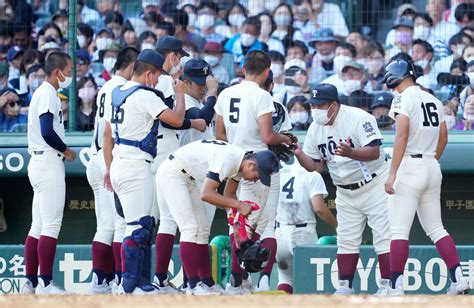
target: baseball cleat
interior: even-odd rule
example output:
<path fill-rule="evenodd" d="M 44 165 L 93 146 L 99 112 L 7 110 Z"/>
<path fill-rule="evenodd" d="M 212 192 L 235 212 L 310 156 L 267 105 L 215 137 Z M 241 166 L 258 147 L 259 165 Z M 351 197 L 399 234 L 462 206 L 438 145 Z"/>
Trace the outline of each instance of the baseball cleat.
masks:
<path fill-rule="evenodd" d="M 456 282 L 451 282 L 451 284 L 447 291 L 447 294 L 450 295 L 456 295 L 467 294 L 470 292 L 470 288 L 468 280 L 464 277 L 460 277 L 458 281 Z"/>
<path fill-rule="evenodd" d="M 263 275 L 258 282 L 256 288 L 255 287 L 255 292 L 265 292 L 270 291 L 269 279 L 268 275 Z"/>
<path fill-rule="evenodd" d="M 401 296 L 405 295 L 404 290 L 402 287 L 403 286 L 396 286 L 398 287 L 394 288 L 389 287 L 388 294 L 388 296 Z"/>
<path fill-rule="evenodd" d="M 390 284 L 390 280 L 388 279 L 381 279 L 379 282 L 380 285 L 378 291 L 373 295 L 378 296 L 388 296 L 389 294 Z"/>
<path fill-rule="evenodd" d="M 186 295 L 205 296 L 215 295 L 214 296 L 222 295 L 222 293 L 218 291 L 211 288 L 205 284 L 201 282 L 200 282 L 194 287 L 196 288 L 188 288 L 186 292 Z"/>
<path fill-rule="evenodd" d="M 226 292 L 222 286 L 218 284 L 214 284 L 210 289 L 215 292 L 217 292 L 221 295 L 225 295 L 226 293 Z"/>
<path fill-rule="evenodd" d="M 36 290 L 36 289 L 31 282 L 31 281 L 28 280 L 23 286 L 21 290 L 21 294 L 35 294 Z"/>
<path fill-rule="evenodd" d="M 247 279 L 243 279 L 242 282 L 242 289 L 245 295 L 246 294 L 251 294 L 255 291 L 253 287 L 251 275 L 249 274 Z"/>
<path fill-rule="evenodd" d="M 117 281 L 113 280 L 109 283 L 111 290 L 111 294 L 114 295 L 118 295 L 119 293 L 119 284 L 117 284 Z"/>
<path fill-rule="evenodd" d="M 37 286 L 36 289 L 36 295 L 70 295 L 74 293 L 67 291 L 63 288 L 57 285 L 51 280 L 49 285 L 45 287 L 43 282 L 40 278 Z"/>
<path fill-rule="evenodd" d="M 161 283 L 160 282 L 158 278 L 159 277 L 154 276 L 154 279 L 152 285 L 159 293 L 160 294 L 168 294 L 173 295 L 182 293 L 174 284 L 168 281 L 168 279 L 167 279 Z"/>
<path fill-rule="evenodd" d="M 350 288 L 349 285 L 349 281 L 347 280 L 340 280 L 339 282 L 340 286 L 334 293 L 334 295 L 353 295 L 354 293 L 354 292 L 353 288 Z"/>
<path fill-rule="evenodd" d="M 126 293 L 121 285 L 120 284 L 118 294 L 128 294 L 140 296 L 156 295 L 160 295 L 159 291 L 154 288 L 150 283 L 149 285 L 145 285 L 136 287 L 131 293 Z"/>
<path fill-rule="evenodd" d="M 234 287 L 229 283 L 228 282 L 225 289 L 226 295 L 236 296 L 234 295 L 242 295 L 247 294 L 249 293 L 244 293 L 243 289 L 241 285 L 236 287 Z"/>
<path fill-rule="evenodd" d="M 90 293 L 93 294 L 110 294 L 112 293 L 111 288 L 105 281 L 100 284 L 98 282 L 98 278 L 96 274 L 94 272 L 93 275 L 92 281 L 90 284 Z"/>

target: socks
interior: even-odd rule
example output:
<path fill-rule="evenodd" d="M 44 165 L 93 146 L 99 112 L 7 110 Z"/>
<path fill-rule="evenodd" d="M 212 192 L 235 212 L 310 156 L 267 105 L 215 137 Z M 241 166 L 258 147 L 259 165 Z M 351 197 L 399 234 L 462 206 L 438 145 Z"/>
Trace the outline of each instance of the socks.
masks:
<path fill-rule="evenodd" d="M 52 279 L 53 267 L 55 255 L 56 251 L 57 239 L 51 237 L 45 236 L 40 236 L 38 243 L 38 250 L 37 248 L 39 258 L 40 274 L 40 278 L 42 278 L 45 287 L 49 284 Z"/>
<path fill-rule="evenodd" d="M 112 246 L 114 261 L 114 269 L 115 275 L 118 281 L 116 282 L 119 283 L 120 283 L 122 274 L 122 266 L 121 249 L 122 243 L 118 242 L 114 242 L 113 241 Z"/>
<path fill-rule="evenodd" d="M 196 243 L 186 242 L 180 242 L 180 257 L 187 274 L 188 278 L 188 284 L 191 289 L 193 289 L 199 281 L 198 270 L 198 258 L 195 258 L 195 255 L 194 255 L 198 248 L 198 246 Z"/>
<path fill-rule="evenodd" d="M 392 240 L 390 246 L 390 272 L 391 270 L 390 278 L 391 282 L 390 283 L 392 288 L 396 288 L 396 282 L 399 276 L 403 275 L 405 265 L 408 258 L 409 252 L 409 240 Z"/>
<path fill-rule="evenodd" d="M 162 233 L 158 233 L 156 237 L 155 244 L 155 274 L 158 278 L 161 286 L 164 286 L 163 283 L 168 277 L 168 269 L 172 254 L 175 237 L 174 235 Z"/>
<path fill-rule="evenodd" d="M 93 241 L 92 246 L 92 260 L 93 266 L 92 264 L 93 272 L 97 274 L 98 280 L 98 284 L 102 284 L 107 275 L 109 278 L 112 272 L 113 274 L 113 265 L 112 261 L 114 256 L 113 257 L 113 252 L 112 247 L 103 243 L 97 241 Z"/>
<path fill-rule="evenodd" d="M 454 242 L 451 236 L 447 235 L 439 240 L 435 244 L 436 248 L 446 264 L 448 269 L 450 269 L 451 279 L 454 282 L 458 282 L 455 274 L 456 267 L 460 266 L 460 262 L 458 253 Z"/>
<path fill-rule="evenodd" d="M 379 254 L 378 257 L 379 267 L 382 279 L 390 279 L 390 253 Z"/>
<path fill-rule="evenodd" d="M 348 280 L 349 282 L 349 288 L 352 288 L 352 284 L 357 264 L 359 258 L 359 254 L 357 253 L 353 253 L 355 254 L 337 254 L 337 260 L 339 276 L 339 280 Z"/>
<path fill-rule="evenodd" d="M 288 294 L 293 294 L 293 289 L 291 285 L 283 283 L 284 284 L 279 284 L 277 288 L 277 290 L 280 290 L 284 291 Z"/>
<path fill-rule="evenodd" d="M 38 249 L 38 239 L 31 236 L 27 236 L 25 243 L 25 268 L 26 278 L 32 283 L 33 287 L 36 287 L 38 283 L 38 277 L 37 275 L 39 263 L 38 254 L 37 247 Z"/>
<path fill-rule="evenodd" d="M 264 275 L 270 276 L 275 262 L 275 258 L 277 249 L 277 243 L 275 238 L 266 238 L 261 241 L 261 243 L 262 247 L 267 248 L 270 250 L 270 256 L 267 264 L 260 274 L 260 278 Z"/>
<path fill-rule="evenodd" d="M 214 285 L 215 283 L 212 277 L 211 264 L 208 244 L 196 244 L 198 248 L 197 254 L 198 253 L 197 259 L 198 258 L 199 259 L 199 263 L 198 270 L 199 277 L 202 282 L 210 287 Z"/>

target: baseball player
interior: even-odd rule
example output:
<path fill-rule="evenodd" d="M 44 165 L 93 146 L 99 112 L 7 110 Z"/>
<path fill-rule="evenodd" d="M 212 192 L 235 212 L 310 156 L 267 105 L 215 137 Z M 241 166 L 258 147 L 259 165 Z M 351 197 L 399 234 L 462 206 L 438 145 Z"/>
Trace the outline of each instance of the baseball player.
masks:
<path fill-rule="evenodd" d="M 238 146 L 249 152 L 254 152 L 268 149 L 268 145 L 284 143 L 290 145 L 293 141 L 286 135 L 273 132 L 272 114 L 275 110 L 272 96 L 266 91 L 261 89 L 268 77 L 271 62 L 269 56 L 263 51 L 256 50 L 248 53 L 243 67 L 245 78 L 241 83 L 227 88 L 220 93 L 215 107 L 216 115 L 216 138 Z M 239 200 L 249 200 L 261 205 L 266 204 L 269 188 L 259 182 L 244 181 L 240 187 Z M 230 284 L 225 287 L 229 294 L 242 294 L 243 290 L 242 285 L 243 273 L 235 256 L 236 245 L 232 234 L 231 236 L 232 248 L 232 271 Z M 265 229 L 268 222 L 268 211 L 264 205 L 260 210 L 252 213 L 249 217 L 250 223 L 258 226 L 250 238 L 256 241 Z M 251 284 L 247 278 L 243 288 L 247 290 L 251 289 Z M 270 254 L 275 254 L 275 247 L 269 247 L 273 248 Z"/>
<path fill-rule="evenodd" d="M 222 288 L 213 282 L 209 262 L 208 243 L 212 221 L 207 218 L 204 201 L 215 206 L 238 209 L 240 214 L 246 216 L 250 213 L 250 206 L 235 199 L 235 194 L 240 179 L 254 182 L 260 179 L 263 184 L 269 186 L 271 173 L 278 171 L 278 162 L 275 155 L 268 150 L 248 154 L 240 148 L 222 141 L 214 140 L 200 140 L 184 146 L 169 156 L 167 160 L 161 164 L 157 172 L 157 183 L 159 202 L 166 203 L 181 232 L 180 243 L 180 255 L 183 265 L 188 277 L 188 285 L 187 294 L 198 295 L 223 294 Z M 228 194 L 234 198 L 225 197 L 218 193 L 217 189 L 224 180 L 227 180 Z"/>
<path fill-rule="evenodd" d="M 176 287 L 169 283 L 167 274 L 172 253 L 174 240 L 177 227 L 168 209 L 158 204 L 160 223 L 157 236 L 155 242 L 156 251 L 155 260 L 155 269 L 154 286 L 163 293 L 177 293 Z M 190 56 L 182 48 L 182 42 L 175 37 L 171 36 L 164 36 L 156 43 L 157 50 L 165 57 L 165 61 L 163 65 L 163 73 L 160 77 L 157 87 L 163 94 L 165 98 L 165 104 L 172 109 L 175 104 L 175 99 L 174 80 L 179 78 L 182 72 L 180 59 L 184 56 Z M 181 126 L 171 126 L 164 123 L 160 123 L 157 147 L 157 155 L 152 165 L 152 171 L 155 175 L 158 167 L 169 155 L 179 148 L 179 131 L 193 128 L 203 132 L 207 127 L 206 121 L 202 119 L 191 119 L 185 118 Z M 158 213 L 153 213 L 156 218 Z"/>
<path fill-rule="evenodd" d="M 321 172 L 326 164 L 333 182 L 336 186 L 337 230 L 337 241 L 338 249 L 337 258 L 340 286 L 334 294 L 345 295 L 353 294 L 352 282 L 359 257 L 359 247 L 362 241 L 362 234 L 367 221 L 372 230 L 374 248 L 378 256 L 381 278 L 377 294 L 387 294 L 390 275 L 389 262 L 389 249 L 390 233 L 387 216 L 387 196 L 384 191 L 383 184 L 388 173 L 388 168 L 382 146 L 382 136 L 378 130 L 375 118 L 368 113 L 358 108 L 341 105 L 338 100 L 338 91 L 333 85 L 325 84 L 320 84 L 311 91 L 312 116 L 314 121 L 309 127 L 302 152 L 299 148 L 294 152 L 301 165 L 307 170 Z"/>
<path fill-rule="evenodd" d="M 125 221 L 117 213 L 115 209 L 115 202 L 113 194 L 104 187 L 103 180 L 105 173 L 106 167 L 102 150 L 103 146 L 104 128 L 106 125 L 108 129 L 107 141 L 113 145 L 110 124 L 112 112 L 112 90 L 119 86 L 123 85 L 132 78 L 133 67 L 139 52 L 134 47 L 126 47 L 119 52 L 115 66 L 115 73 L 113 77 L 102 86 L 97 96 L 97 111 L 95 119 L 95 126 L 92 143 L 90 149 L 90 159 L 87 166 L 87 178 L 94 194 L 96 219 L 97 223 L 97 230 L 92 243 L 92 267 L 93 277 L 91 285 L 91 294 L 104 294 L 111 293 L 111 288 L 108 283 L 114 278 L 114 268 L 116 279 L 114 286 L 120 284 L 121 272 L 121 266 L 120 249 L 125 229 Z M 109 147 L 110 151 L 111 156 L 111 147 Z"/>
<path fill-rule="evenodd" d="M 296 246 L 308 244 L 316 244 L 318 237 L 316 230 L 316 224 L 315 213 L 325 222 L 336 228 L 337 224 L 336 218 L 324 203 L 324 198 L 328 195 L 324 181 L 320 174 L 316 172 L 307 172 L 296 160 L 293 164 L 283 167 L 280 171 L 280 197 L 276 217 L 277 222 L 275 233 L 278 246 L 276 257 L 278 268 L 278 290 L 282 290 L 289 294 L 293 294 L 293 251 Z"/>
<path fill-rule="evenodd" d="M 468 281 L 462 274 L 459 257 L 454 241 L 442 225 L 440 199 L 442 175 L 438 160 L 441 156 L 447 143 L 448 137 L 447 129 L 443 114 L 443 105 L 437 98 L 415 85 L 414 69 L 411 63 L 403 60 L 397 60 L 387 66 L 384 80 L 388 88 L 394 89 L 398 94 L 393 101 L 389 116 L 396 121 L 396 135 L 394 143 L 390 172 L 385 184 L 385 191 L 389 194 L 388 203 L 389 220 L 392 237 L 390 248 L 391 281 L 389 295 L 403 295 L 403 273 L 409 252 L 409 233 L 416 212 L 424 230 L 434 243 L 450 272 L 451 284 L 447 291 L 450 295 L 468 293 L 470 288 Z"/>
<path fill-rule="evenodd" d="M 162 93 L 154 89 L 158 81 L 164 61 L 163 57 L 154 50 L 147 49 L 140 53 L 134 66 L 132 79 L 124 85 L 115 89 L 112 93 L 113 117 L 112 130 L 115 137 L 115 145 L 113 151 L 113 159 L 110 170 L 110 177 L 113 188 L 120 200 L 125 220 L 127 224 L 122 245 L 122 278 L 121 287 L 125 293 L 140 294 L 152 294 L 158 291 L 150 284 L 151 259 L 151 240 L 155 225 L 152 210 L 155 193 L 150 165 L 156 155 L 156 140 L 158 124 L 158 119 L 172 125 L 178 126 L 182 124 L 184 116 L 184 86 L 182 82 L 176 82 L 176 107 L 174 111 L 168 108 L 164 103 Z"/>
<path fill-rule="evenodd" d="M 46 60 L 45 67 L 47 78 L 34 93 L 29 107 L 28 126 L 28 151 L 31 157 L 28 167 L 28 176 L 34 192 L 32 207 L 32 224 L 25 242 L 26 276 L 28 280 L 23 288 L 22 293 L 29 294 L 63 294 L 67 293 L 64 289 L 55 284 L 52 279 L 54 258 L 56 251 L 57 240 L 61 227 L 65 202 L 65 175 L 64 160 L 73 161 L 77 154 L 64 144 L 65 139 L 61 103 L 56 92 L 60 88 L 67 88 L 72 80 L 73 65 L 71 58 L 68 54 L 60 52 L 52 52 Z M 38 265 L 40 274 L 38 280 Z"/>

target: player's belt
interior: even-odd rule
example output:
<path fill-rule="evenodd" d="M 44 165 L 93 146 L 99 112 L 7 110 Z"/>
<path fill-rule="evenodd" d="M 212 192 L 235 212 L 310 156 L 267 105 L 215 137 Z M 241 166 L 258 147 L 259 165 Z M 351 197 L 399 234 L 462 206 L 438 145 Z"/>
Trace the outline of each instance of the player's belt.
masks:
<path fill-rule="evenodd" d="M 194 177 L 191 176 L 185 169 L 181 169 L 181 172 L 184 174 L 190 179 L 194 181 L 195 180 Z M 169 160 L 173 160 L 175 158 L 174 155 L 170 154 L 168 157 Z"/>
<path fill-rule="evenodd" d="M 344 189 L 355 190 L 356 190 L 371 182 L 377 175 L 374 173 L 371 175 L 372 179 L 368 181 L 366 180 L 355 183 L 344 185 L 336 185 L 339 187 Z"/>
<path fill-rule="evenodd" d="M 300 228 L 307 227 L 308 223 L 303 223 L 299 224 L 288 224 L 289 226 L 293 226 L 297 228 Z M 282 225 L 278 222 L 276 222 L 276 227 L 278 228 Z"/>
<path fill-rule="evenodd" d="M 423 155 L 421 154 L 410 154 L 410 157 L 415 158 L 423 158 Z"/>
<path fill-rule="evenodd" d="M 36 155 L 41 155 L 45 154 L 45 151 L 33 151 L 33 154 Z M 65 157 L 58 153 L 56 153 L 57 156 L 62 158 L 63 162 L 65 159 Z"/>
<path fill-rule="evenodd" d="M 157 139 L 163 139 L 164 137 L 164 135 L 159 135 L 158 134 Z M 175 134 L 176 137 L 179 141 L 179 135 L 177 134 Z"/>

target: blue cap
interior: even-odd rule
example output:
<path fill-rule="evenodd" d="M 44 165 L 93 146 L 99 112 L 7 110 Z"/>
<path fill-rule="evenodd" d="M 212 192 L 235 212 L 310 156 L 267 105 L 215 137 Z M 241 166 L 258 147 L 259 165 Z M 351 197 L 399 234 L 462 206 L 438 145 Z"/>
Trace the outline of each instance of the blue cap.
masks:
<path fill-rule="evenodd" d="M 336 87 L 330 84 L 324 84 L 324 83 L 318 85 L 311 89 L 311 98 L 309 99 L 309 103 L 312 104 L 319 105 L 317 104 L 322 104 L 334 101 L 338 101 L 338 92 Z"/>
<path fill-rule="evenodd" d="M 184 70 L 183 71 L 184 77 L 189 79 L 201 86 L 206 84 L 206 80 L 208 75 L 209 77 L 211 71 L 210 66 L 206 61 L 199 59 L 189 59 L 184 66 Z"/>
<path fill-rule="evenodd" d="M 150 49 L 145 49 L 138 54 L 137 61 L 138 61 L 146 63 L 152 65 L 161 70 L 165 60 L 163 56 L 161 54 L 154 50 Z"/>
<path fill-rule="evenodd" d="M 370 107 L 372 109 L 381 106 L 391 107 L 392 101 L 394 97 L 394 95 L 388 92 L 383 92 L 376 96 L 375 96 L 373 101 Z"/>
<path fill-rule="evenodd" d="M 7 60 L 10 62 L 16 58 L 18 56 L 24 53 L 24 49 L 21 47 L 16 45 L 8 49 L 7 56 Z"/>
<path fill-rule="evenodd" d="M 190 56 L 187 52 L 182 49 L 182 41 L 173 36 L 164 36 L 159 39 L 156 45 L 156 49 L 159 51 L 173 51 L 178 52 L 183 56 Z"/>
<path fill-rule="evenodd" d="M 96 36 L 100 36 L 98 35 L 102 32 L 107 32 L 114 40 L 115 36 L 113 32 L 112 29 L 111 29 L 107 27 L 103 27 L 101 28 L 97 31 Z"/>
<path fill-rule="evenodd" d="M 309 43 L 310 46 L 314 45 L 317 42 L 338 42 L 338 40 L 334 35 L 333 30 L 330 28 L 321 28 L 317 30 L 314 36 L 314 40 L 313 38 Z"/>
<path fill-rule="evenodd" d="M 277 157 L 272 151 L 268 150 L 264 150 L 256 153 L 256 158 L 259 170 L 259 178 L 262 184 L 269 187 L 271 184 L 271 176 L 279 171 L 279 162 Z"/>
<path fill-rule="evenodd" d="M 76 56 L 79 64 L 81 64 L 90 63 L 90 56 L 88 52 L 86 50 L 82 49 L 78 49 L 76 53 Z"/>
<path fill-rule="evenodd" d="M 401 17 L 396 20 L 394 26 L 393 25 L 392 29 L 395 29 L 401 26 L 403 26 L 409 28 L 414 29 L 414 23 L 412 19 L 407 17 Z"/>

